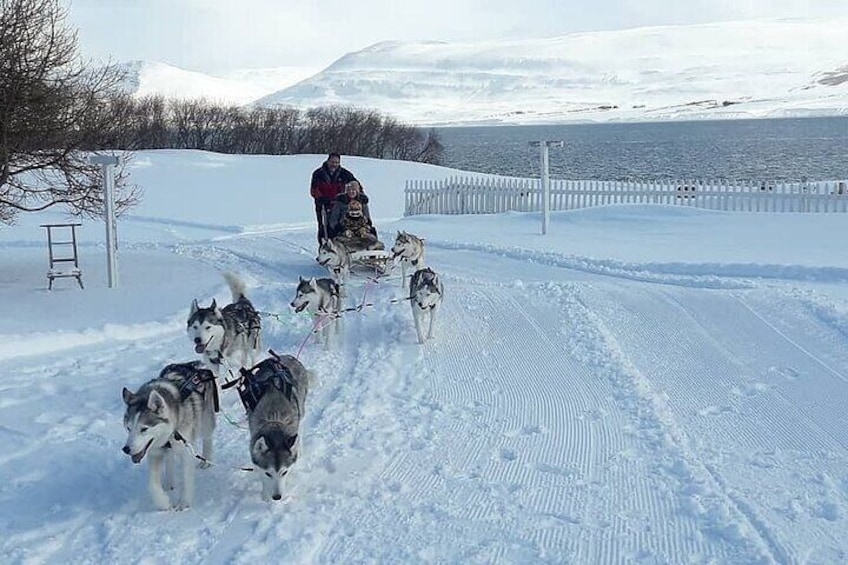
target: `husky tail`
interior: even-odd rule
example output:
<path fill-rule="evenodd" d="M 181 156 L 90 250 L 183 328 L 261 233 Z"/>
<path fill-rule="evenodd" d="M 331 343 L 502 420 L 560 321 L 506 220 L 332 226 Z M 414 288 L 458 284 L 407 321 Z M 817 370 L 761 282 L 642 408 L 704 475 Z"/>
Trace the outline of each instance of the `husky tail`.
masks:
<path fill-rule="evenodd" d="M 246 293 L 246 287 L 244 282 L 236 274 L 229 272 L 225 272 L 223 275 L 229 286 L 232 294 L 232 302 L 236 302 L 242 298 L 247 298 Z"/>

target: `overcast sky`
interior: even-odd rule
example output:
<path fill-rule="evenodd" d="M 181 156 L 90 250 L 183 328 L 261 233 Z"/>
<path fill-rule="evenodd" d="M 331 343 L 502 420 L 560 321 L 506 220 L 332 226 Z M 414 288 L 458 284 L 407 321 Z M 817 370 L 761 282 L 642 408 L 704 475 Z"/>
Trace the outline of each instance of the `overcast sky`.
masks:
<path fill-rule="evenodd" d="M 323 67 L 348 52 L 355 51 L 382 40 L 463 40 L 547 37 L 581 31 L 613 30 L 652 25 L 699 23 L 730 20 L 848 16 L 848 0 L 592 0 L 425 0 L 408 2 L 401 0 L 190 0 L 68 0 L 70 23 L 78 29 L 82 55 L 97 59 L 111 58 L 114 62 L 142 59 L 166 62 L 187 69 L 213 73 L 237 69 L 290 66 Z"/>

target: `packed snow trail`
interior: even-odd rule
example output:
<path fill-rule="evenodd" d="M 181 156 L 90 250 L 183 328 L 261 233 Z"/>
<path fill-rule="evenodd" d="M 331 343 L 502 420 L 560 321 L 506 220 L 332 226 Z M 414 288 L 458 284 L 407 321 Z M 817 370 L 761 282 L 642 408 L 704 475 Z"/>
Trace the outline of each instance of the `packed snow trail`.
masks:
<path fill-rule="evenodd" d="M 14 562 L 73 560 L 93 562 L 175 561 L 187 563 L 247 563 L 284 557 L 291 562 L 467 562 L 620 562 L 823 563 L 844 560 L 848 424 L 840 399 L 848 397 L 848 343 L 844 322 L 806 293 L 738 278 L 596 269 L 587 262 L 538 261 L 488 250 L 432 245 L 426 259 L 443 277 L 447 293 L 434 342 L 418 346 L 403 284 L 395 277 L 371 285 L 357 277 L 349 288 L 349 305 L 365 299 L 375 305 L 343 316 L 341 341 L 329 352 L 310 339 L 300 357 L 319 376 L 307 402 L 302 456 L 290 478 L 291 497 L 282 505 L 260 501 L 258 479 L 238 468 L 249 462 L 243 411 L 233 392 L 222 393 L 225 415 L 218 422 L 215 466 L 198 474 L 196 505 L 186 513 L 153 512 L 146 490 L 146 465 L 134 466 L 119 451 L 123 441 L 121 387 L 135 388 L 170 362 L 194 358 L 181 326 L 191 298 L 228 300 L 223 280 L 211 284 L 209 296 L 185 296 L 185 310 L 167 314 L 157 332 L 137 332 L 136 339 L 84 342 L 68 351 L 12 358 L 1 385 L 4 409 L 39 414 L 32 426 L 4 426 L 0 467 L 22 469 L 0 489 L 0 498 L 28 511 L 7 520 L 0 550 Z M 283 354 L 298 352 L 313 322 L 288 308 L 299 276 L 325 276 L 310 252 L 312 232 L 250 235 L 176 247 L 178 254 L 220 271 L 233 270 L 248 280 L 248 296 L 264 314 L 264 344 Z M 57 491 L 78 493 L 75 504 L 55 504 Z"/>

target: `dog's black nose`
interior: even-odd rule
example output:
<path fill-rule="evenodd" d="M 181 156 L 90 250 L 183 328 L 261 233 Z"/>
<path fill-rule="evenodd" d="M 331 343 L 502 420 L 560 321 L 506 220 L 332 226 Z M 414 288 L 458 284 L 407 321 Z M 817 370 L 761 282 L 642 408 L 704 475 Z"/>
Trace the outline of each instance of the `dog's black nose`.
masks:
<path fill-rule="evenodd" d="M 194 343 L 201 343 L 201 339 L 199 337 L 195 337 L 194 339 Z"/>
<path fill-rule="evenodd" d="M 130 450 L 129 446 L 125 445 L 122 449 L 123 453 L 128 454 L 130 454 Z"/>
<path fill-rule="evenodd" d="M 273 500 L 277 501 L 281 500 L 282 497 L 281 494 L 275 494 L 273 495 L 272 496 Z"/>

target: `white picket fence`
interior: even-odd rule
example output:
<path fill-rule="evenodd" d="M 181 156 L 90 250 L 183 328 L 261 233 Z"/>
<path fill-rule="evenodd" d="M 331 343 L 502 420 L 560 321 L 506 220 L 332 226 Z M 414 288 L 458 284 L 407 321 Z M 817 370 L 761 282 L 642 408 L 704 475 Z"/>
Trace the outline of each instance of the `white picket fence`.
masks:
<path fill-rule="evenodd" d="M 563 180 L 551 179 L 550 211 L 569 210 L 612 204 L 657 204 L 690 206 L 699 208 L 728 211 L 802 213 L 848 213 L 848 180 L 791 182 L 742 182 L 698 180 L 688 181 L 621 181 Z M 453 177 L 439 181 L 407 180 L 405 188 L 405 215 L 432 214 L 484 214 L 510 211 L 533 212 L 542 210 L 542 199 L 539 179 L 468 177 Z"/>

